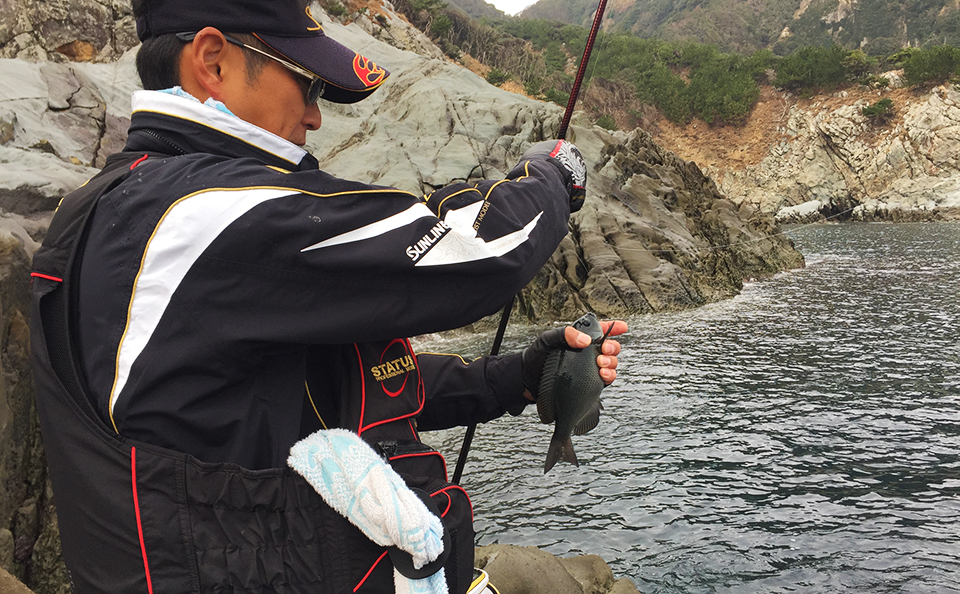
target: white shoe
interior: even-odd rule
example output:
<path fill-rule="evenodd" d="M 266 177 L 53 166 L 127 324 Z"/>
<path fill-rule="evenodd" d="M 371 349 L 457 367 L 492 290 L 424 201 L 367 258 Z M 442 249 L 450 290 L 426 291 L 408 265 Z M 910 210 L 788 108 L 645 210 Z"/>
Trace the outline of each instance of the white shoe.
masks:
<path fill-rule="evenodd" d="M 474 568 L 474 578 L 466 594 L 499 594 L 498 590 L 493 585 L 489 583 L 489 575 L 483 570 Z"/>

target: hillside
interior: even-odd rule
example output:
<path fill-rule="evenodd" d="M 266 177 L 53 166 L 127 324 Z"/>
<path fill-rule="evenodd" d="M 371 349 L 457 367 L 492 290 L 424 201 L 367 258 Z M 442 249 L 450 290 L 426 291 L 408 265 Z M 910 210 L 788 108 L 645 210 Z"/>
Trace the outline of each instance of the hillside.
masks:
<path fill-rule="evenodd" d="M 497 19 L 498 18 L 505 18 L 507 15 L 493 5 L 488 3 L 483 0 L 452 0 L 448 3 L 457 7 L 471 17 L 476 19 L 485 18 Z"/>
<path fill-rule="evenodd" d="M 713 43 L 728 51 L 751 52 L 761 49 L 771 49 L 782 56 L 801 46 L 839 44 L 848 49 L 861 49 L 873 55 L 889 54 L 904 46 L 924 46 L 932 43 L 960 45 L 960 4 L 955 0 L 858 0 L 701 0 L 676 2 L 672 0 L 613 0 L 608 3 L 604 21 L 605 31 L 630 32 L 640 37 Z M 589 26 L 598 2 L 591 0 L 541 0 L 520 13 L 522 18 L 558 20 L 570 24 Z"/>

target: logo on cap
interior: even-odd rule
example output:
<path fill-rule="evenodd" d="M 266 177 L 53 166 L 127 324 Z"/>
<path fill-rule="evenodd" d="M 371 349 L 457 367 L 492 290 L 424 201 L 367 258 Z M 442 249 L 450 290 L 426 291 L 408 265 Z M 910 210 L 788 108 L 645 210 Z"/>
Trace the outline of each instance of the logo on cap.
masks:
<path fill-rule="evenodd" d="M 358 78 L 363 82 L 366 87 L 372 87 L 381 83 L 385 76 L 385 70 L 377 65 L 371 60 L 358 54 L 354 57 L 353 65 L 354 71 Z"/>
<path fill-rule="evenodd" d="M 305 12 L 307 16 L 316 26 L 314 27 L 307 27 L 307 31 L 323 31 L 322 27 L 317 20 L 313 17 L 309 6 L 305 6 Z"/>

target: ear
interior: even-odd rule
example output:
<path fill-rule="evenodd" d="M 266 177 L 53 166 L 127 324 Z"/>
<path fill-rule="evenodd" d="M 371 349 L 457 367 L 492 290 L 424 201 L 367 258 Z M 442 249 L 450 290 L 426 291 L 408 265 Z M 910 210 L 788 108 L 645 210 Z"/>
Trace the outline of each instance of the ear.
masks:
<path fill-rule="evenodd" d="M 232 50 L 233 46 L 228 42 L 220 31 L 212 27 L 207 27 L 198 32 L 192 43 L 186 45 L 180 57 L 180 75 L 182 88 L 202 102 L 211 97 L 223 102 L 229 77 L 234 75 L 237 59 L 242 60 L 242 55 Z"/>

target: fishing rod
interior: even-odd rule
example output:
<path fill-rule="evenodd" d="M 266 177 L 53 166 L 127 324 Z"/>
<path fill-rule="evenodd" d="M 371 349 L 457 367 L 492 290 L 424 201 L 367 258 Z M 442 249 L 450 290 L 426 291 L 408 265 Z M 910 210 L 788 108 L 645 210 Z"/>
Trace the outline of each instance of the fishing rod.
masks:
<path fill-rule="evenodd" d="M 578 97 L 588 61 L 601 24 L 607 0 L 600 0 L 596 13 L 584 50 L 561 124 L 557 131 L 556 138 L 565 139 L 569 125 Z M 464 468 L 467 455 L 471 446 L 477 425 L 475 423 L 468 426 L 457 462 L 452 482 L 459 484 Z M 490 356 L 498 355 L 508 321 L 516 296 L 512 296 L 502 311 L 500 323 L 492 346 Z"/>
<path fill-rule="evenodd" d="M 593 46 L 600 27 L 607 0 L 600 0 L 597 10 L 578 69 L 565 112 L 560 126 L 557 133 L 557 138 L 561 139 L 565 139 L 567 131 L 579 93 Z"/>

